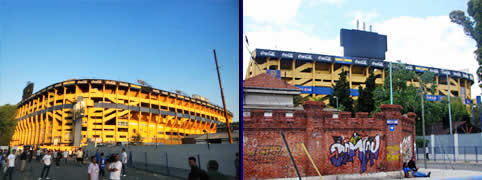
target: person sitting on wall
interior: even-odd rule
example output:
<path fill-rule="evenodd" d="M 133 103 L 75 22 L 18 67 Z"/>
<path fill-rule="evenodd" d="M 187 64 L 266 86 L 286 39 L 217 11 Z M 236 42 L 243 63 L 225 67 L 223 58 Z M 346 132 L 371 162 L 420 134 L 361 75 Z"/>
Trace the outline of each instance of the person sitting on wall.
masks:
<path fill-rule="evenodd" d="M 430 171 L 428 174 L 422 173 L 417 171 L 415 172 L 410 168 L 408 167 L 408 163 L 404 162 L 403 165 L 404 176 L 407 178 L 418 177 L 430 177 L 431 173 Z"/>

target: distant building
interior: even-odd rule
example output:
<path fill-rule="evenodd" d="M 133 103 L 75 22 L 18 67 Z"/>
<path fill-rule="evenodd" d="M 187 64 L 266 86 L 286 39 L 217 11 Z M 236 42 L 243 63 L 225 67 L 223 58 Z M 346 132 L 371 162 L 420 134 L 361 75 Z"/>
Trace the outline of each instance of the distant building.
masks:
<path fill-rule="evenodd" d="M 218 126 L 217 125 L 217 129 L 216 133 L 212 133 L 200 135 L 194 135 L 186 136 L 186 137 L 182 139 L 182 143 L 185 144 L 207 144 L 208 141 L 210 145 L 211 144 L 228 144 L 229 142 L 229 136 L 227 131 L 226 124 L 225 123 Z M 231 135 L 232 135 L 233 143 L 239 143 L 239 122 L 233 122 L 235 123 L 230 123 Z"/>
<path fill-rule="evenodd" d="M 265 73 L 263 73 L 247 79 L 243 81 L 243 112 L 249 112 L 254 109 L 275 110 L 284 110 L 291 111 L 302 110 L 302 107 L 295 107 L 293 100 L 295 95 L 300 95 L 301 89 L 287 83 L 275 77 Z"/>
<path fill-rule="evenodd" d="M 209 102 L 209 99 L 199 95 L 195 94 L 193 94 L 192 97 L 194 99 L 203 100 L 201 101 Z"/>

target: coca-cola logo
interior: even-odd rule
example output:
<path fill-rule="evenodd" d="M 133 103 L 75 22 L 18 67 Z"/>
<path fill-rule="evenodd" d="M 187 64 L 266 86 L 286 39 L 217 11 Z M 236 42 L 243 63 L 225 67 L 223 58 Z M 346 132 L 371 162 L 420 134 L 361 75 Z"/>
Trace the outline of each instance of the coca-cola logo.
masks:
<path fill-rule="evenodd" d="M 282 53 L 281 56 L 285 58 L 293 58 L 294 57 L 294 53 Z"/>
<path fill-rule="evenodd" d="M 384 63 L 383 65 L 383 62 L 372 62 L 371 65 L 374 66 L 383 67 Z"/>
<path fill-rule="evenodd" d="M 354 63 L 357 64 L 367 65 L 367 61 L 365 60 L 355 60 Z"/>
<path fill-rule="evenodd" d="M 260 55 L 267 56 L 275 56 L 275 52 L 273 51 L 260 51 Z"/>
<path fill-rule="evenodd" d="M 312 55 L 308 55 L 300 54 L 298 56 L 299 59 L 310 59 L 311 60 L 312 59 Z"/>
<path fill-rule="evenodd" d="M 328 56 L 318 56 L 317 59 L 321 61 L 331 61 L 331 58 Z"/>

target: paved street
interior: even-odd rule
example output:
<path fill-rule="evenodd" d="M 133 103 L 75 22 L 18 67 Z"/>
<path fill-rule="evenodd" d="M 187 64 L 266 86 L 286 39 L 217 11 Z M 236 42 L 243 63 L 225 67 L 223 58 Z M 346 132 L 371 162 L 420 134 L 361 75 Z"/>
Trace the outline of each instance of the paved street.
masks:
<path fill-rule="evenodd" d="M 52 166 L 49 173 L 49 177 L 53 180 L 66 180 L 64 179 L 73 180 L 83 180 L 88 179 L 87 170 L 88 165 L 87 162 L 82 167 L 70 159 L 66 166 L 63 160 L 62 160 L 59 167 Z M 34 159 L 31 164 L 27 162 L 27 164 L 24 172 L 20 172 L 17 168 L 14 174 L 14 180 L 35 180 L 39 178 L 41 173 L 42 168 L 41 164 Z M 173 179 L 177 179 L 179 178 L 165 176 L 151 173 L 143 171 L 130 168 L 126 177 L 122 177 L 123 180 L 152 180 Z M 16 166 L 19 167 L 20 165 L 20 161 L 17 161 Z M 1 177 L 0 180 L 4 179 L 3 178 L 3 172 L 0 173 Z M 108 179 L 107 177 L 103 179 Z"/>
<path fill-rule="evenodd" d="M 427 161 L 427 168 L 432 169 L 438 169 L 457 170 L 463 170 L 474 171 L 478 171 L 482 172 L 482 163 L 468 162 L 454 162 L 444 161 L 446 162 L 438 161 Z M 417 160 L 416 163 L 417 163 L 417 167 L 422 168 L 424 168 L 424 165 L 423 160 Z"/>

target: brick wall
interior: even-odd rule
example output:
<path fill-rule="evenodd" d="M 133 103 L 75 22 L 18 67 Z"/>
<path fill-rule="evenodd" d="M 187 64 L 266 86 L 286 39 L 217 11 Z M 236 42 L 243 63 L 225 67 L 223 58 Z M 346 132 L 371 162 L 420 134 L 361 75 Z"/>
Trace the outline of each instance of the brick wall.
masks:
<path fill-rule="evenodd" d="M 333 118 L 333 112 L 323 111 L 324 103 L 308 101 L 303 104 L 304 110 L 295 112 L 293 118 L 287 118 L 284 110 L 274 110 L 271 118 L 264 118 L 264 110 L 252 110 L 249 117 L 243 119 L 243 179 L 297 177 L 296 173 L 280 133 L 280 129 L 284 133 L 290 149 L 301 176 L 318 176 L 302 147 L 301 143 L 305 144 L 315 164 L 323 175 L 338 174 L 365 173 L 401 170 L 403 159 L 415 156 L 414 150 L 415 134 L 414 113 L 408 113 L 407 117 L 401 115 L 400 111 L 402 107 L 398 105 L 381 105 L 382 112 L 376 113 L 372 117 L 368 117 L 368 113 L 362 112 L 357 113 L 355 118 L 351 118 L 351 112 L 340 112 L 337 118 Z M 394 131 L 390 131 L 386 119 L 398 119 L 399 124 L 395 126 Z"/>

